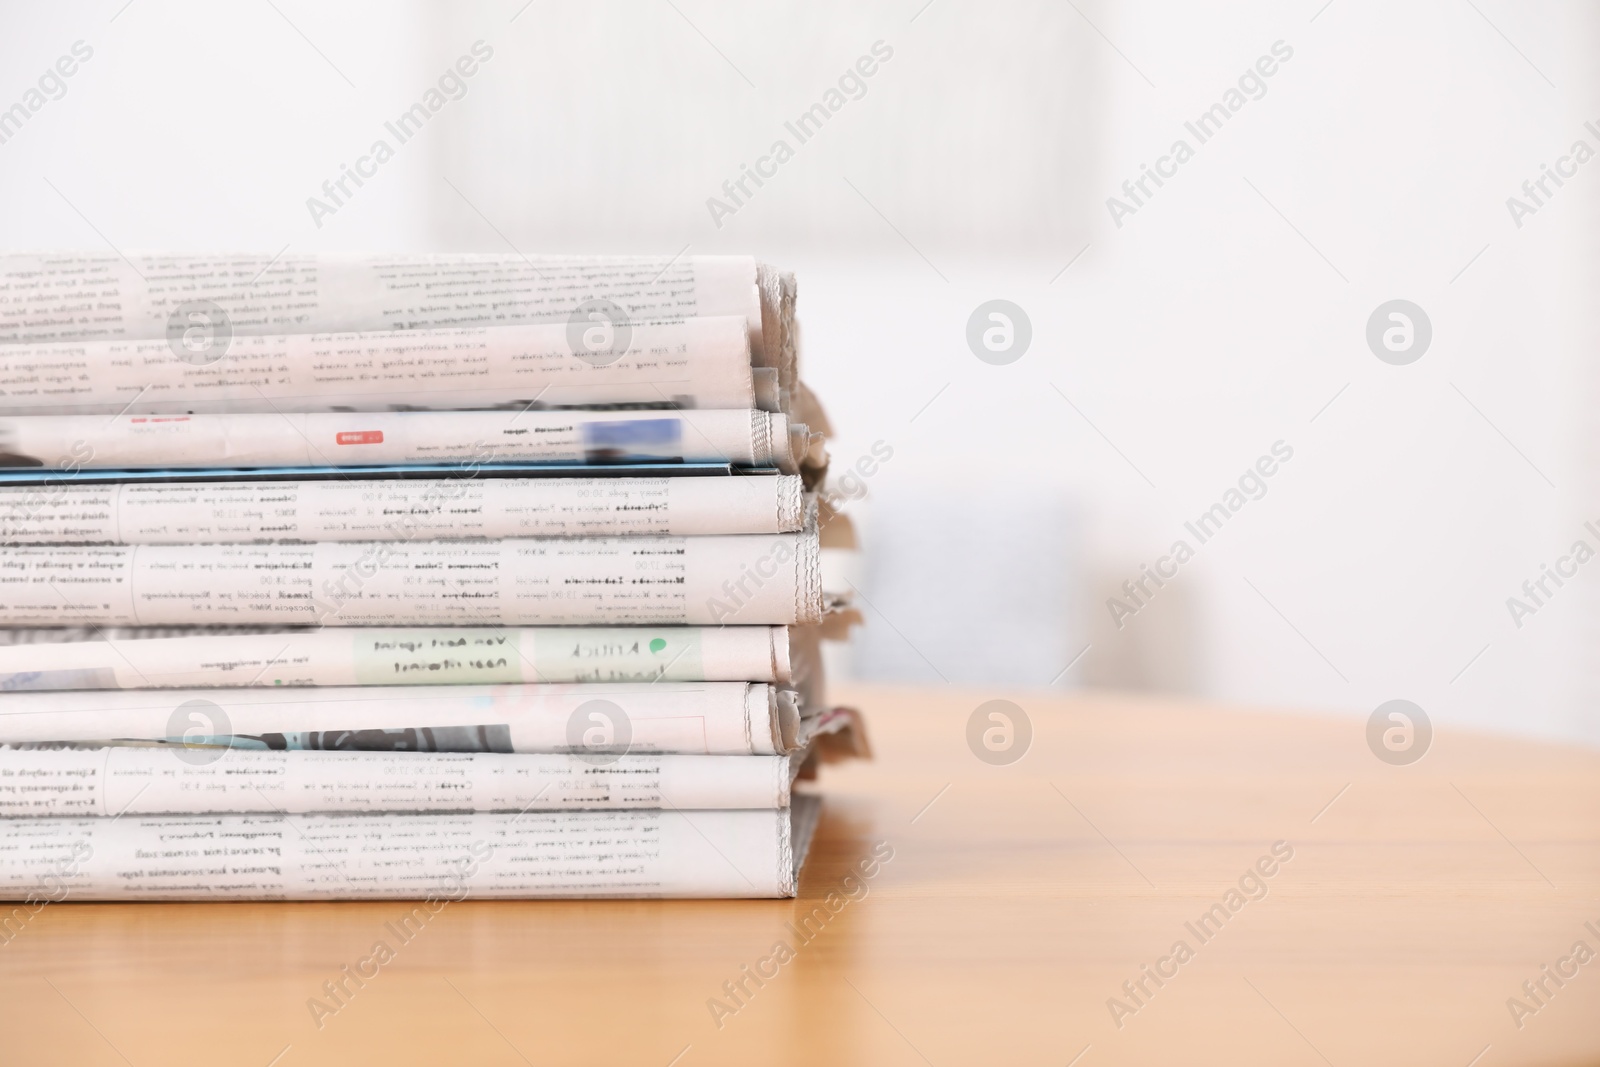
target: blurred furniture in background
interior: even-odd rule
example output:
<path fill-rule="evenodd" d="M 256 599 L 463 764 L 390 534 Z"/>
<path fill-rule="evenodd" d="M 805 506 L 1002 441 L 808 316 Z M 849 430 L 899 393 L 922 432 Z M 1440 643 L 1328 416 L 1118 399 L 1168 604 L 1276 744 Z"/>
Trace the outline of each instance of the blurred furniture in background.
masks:
<path fill-rule="evenodd" d="M 868 680 L 916 679 L 922 682 L 1001 686 L 1071 686 L 1079 678 L 1071 671 L 1087 643 L 1081 522 L 1064 495 L 1045 485 L 1034 492 L 981 481 L 975 484 L 884 489 L 863 512 L 860 588 L 857 599 L 865 624 L 847 650 L 856 677 Z"/>

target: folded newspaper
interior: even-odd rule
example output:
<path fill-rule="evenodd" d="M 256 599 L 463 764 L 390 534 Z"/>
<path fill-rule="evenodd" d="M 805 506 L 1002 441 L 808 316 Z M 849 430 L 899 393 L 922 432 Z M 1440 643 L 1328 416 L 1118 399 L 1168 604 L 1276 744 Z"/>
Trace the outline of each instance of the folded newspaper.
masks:
<path fill-rule="evenodd" d="M 469 473 L 475 465 L 514 461 L 546 464 L 727 463 L 743 467 L 774 467 L 793 475 L 810 449 L 810 432 L 781 414 L 752 410 L 664 411 L 549 411 L 520 408 L 475 411 L 293 412 L 222 414 L 0 416 L 0 467 L 53 468 L 67 472 L 100 469 L 326 466 L 331 467 L 449 463 Z"/>
<path fill-rule="evenodd" d="M 184 412 L 249 412 L 526 407 L 567 408 L 602 405 L 691 408 L 757 408 L 777 412 L 782 399 L 776 370 L 753 367 L 745 320 L 734 316 L 632 327 L 618 348 L 614 333 L 604 353 L 577 360 L 566 325 L 548 324 L 233 337 L 226 350 L 205 363 L 177 358 L 167 339 L 74 341 L 7 346 L 0 361 L 0 405 L 14 412 L 40 414 L 100 414 Z"/>
<path fill-rule="evenodd" d="M 0 627 L 80 625 L 138 626 L 274 624 L 307 626 L 486 625 L 781 625 L 820 622 L 825 608 L 816 531 L 789 534 L 536 540 L 353 542 L 254 545 L 0 546 Z"/>
<path fill-rule="evenodd" d="M 366 476 L 325 480 L 233 481 L 172 484 L 141 482 L 101 485 L 0 486 L 0 544 L 159 544 L 371 541 L 401 538 L 455 540 L 545 537 L 607 537 L 641 535 L 769 534 L 799 532 L 815 517 L 815 506 L 806 500 L 799 476 L 771 477 L 617 477 L 377 478 Z"/>
<path fill-rule="evenodd" d="M 80 629 L 0 632 L 0 693 L 51 690 L 421 685 L 742 681 L 792 685 L 821 671 L 814 644 L 791 639 L 789 628 L 759 626 L 639 627 L 510 628 L 446 627 L 367 628 L 361 627 L 222 634 L 196 627 L 183 636 L 162 636 L 159 628 L 118 631 Z"/>
<path fill-rule="evenodd" d="M 0 896 L 39 905 L 60 900 L 400 899 L 793 895 L 819 812 L 809 784 L 820 764 L 869 755 L 860 714 L 827 701 L 818 640 L 841 635 L 854 613 L 822 584 L 816 491 L 826 475 L 828 418 L 798 375 L 794 279 L 745 257 L 304 256 L 0 253 Z"/>
<path fill-rule="evenodd" d="M 788 755 L 805 747 L 816 729 L 816 715 L 803 715 L 795 692 L 762 683 L 664 683 L 326 687 L 22 692 L 0 699 L 0 744 L 52 742 L 133 741 L 264 749 L 538 753 L 645 752 L 716 755 Z"/>
<path fill-rule="evenodd" d="M 598 363 L 628 348 L 624 335 L 637 324 L 664 324 L 732 316 L 745 322 L 752 365 L 777 371 L 785 395 L 798 387 L 794 279 L 744 256 L 529 257 L 518 254 L 368 255 L 120 255 L 112 253 L 0 254 L 0 342 L 26 352 L 27 346 L 65 342 L 166 340 L 185 363 L 204 366 L 227 357 L 233 338 L 360 332 L 479 328 L 529 324 L 564 324 L 575 338 L 574 354 Z"/>
<path fill-rule="evenodd" d="M 0 819 L 0 896 L 31 903 L 70 900 L 321 900 L 368 899 L 443 900 L 560 897 L 793 897 L 818 815 L 817 798 L 797 796 L 790 807 L 777 809 L 335 814 L 250 814 Z"/>
<path fill-rule="evenodd" d="M 160 747 L 0 747 L 0 817 L 113 816 L 152 814 L 539 811 L 601 809 L 775 809 L 789 806 L 791 784 L 803 761 L 798 757 L 773 755 L 729 756 L 625 753 L 608 760 L 575 758 L 565 754 L 431 753 L 396 751 L 185 750 L 185 760 Z"/>

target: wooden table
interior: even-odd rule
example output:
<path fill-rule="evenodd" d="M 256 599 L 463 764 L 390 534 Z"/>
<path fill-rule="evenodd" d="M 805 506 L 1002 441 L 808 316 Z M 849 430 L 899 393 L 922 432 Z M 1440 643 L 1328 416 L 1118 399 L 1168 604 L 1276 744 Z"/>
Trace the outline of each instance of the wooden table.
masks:
<path fill-rule="evenodd" d="M 1367 750 L 1364 719 L 1257 713 L 1146 699 L 862 688 L 846 694 L 866 711 L 878 760 L 825 772 L 826 810 L 797 901 L 478 903 L 451 904 L 319 1028 L 306 1004 L 408 909 L 397 904 L 50 905 L 0 952 L 0 1064 L 196 1065 L 630 1063 L 651 1067 L 798 1062 L 825 1064 L 1436 1064 L 1448 1067 L 1600 1063 L 1600 958 L 1586 964 L 1516 1022 L 1509 1005 L 1579 942 L 1600 949 L 1600 753 L 1439 730 L 1426 757 L 1411 766 L 1387 766 Z M 1035 732 L 1027 755 L 1008 767 L 981 763 L 966 746 L 967 718 L 980 701 L 1007 695 L 1027 711 Z M 876 848 L 894 853 L 868 880 L 845 879 Z M 1293 859 L 1261 863 L 1272 877 L 1246 877 L 1277 843 Z M 759 989 L 740 968 L 763 961 L 771 977 Z M 805 943 L 789 929 L 820 906 Z M 750 996 L 731 1001 L 722 984 L 743 979 Z M 770 955 L 776 941 L 799 947 L 781 964 Z M 1181 963 L 1170 952 L 1179 940 L 1193 953 Z M 1145 965 L 1170 974 L 1157 987 Z"/>

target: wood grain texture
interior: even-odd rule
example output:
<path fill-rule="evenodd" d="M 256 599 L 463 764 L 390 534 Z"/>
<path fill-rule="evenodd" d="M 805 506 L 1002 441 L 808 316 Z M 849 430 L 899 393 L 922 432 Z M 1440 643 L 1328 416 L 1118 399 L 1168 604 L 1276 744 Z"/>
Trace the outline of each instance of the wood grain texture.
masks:
<path fill-rule="evenodd" d="M 1382 764 L 1366 748 L 1363 719 L 1268 714 L 1145 699 L 1008 694 L 1030 715 L 1035 737 L 1019 763 L 990 767 L 966 749 L 967 716 L 994 693 L 861 687 L 846 694 L 866 711 L 877 761 L 824 771 L 825 817 L 795 902 L 463 902 L 449 905 L 404 945 L 385 928 L 410 909 L 402 904 L 49 905 L 0 950 L 0 1064 L 553 1064 L 1050 1064 L 1499 1065 L 1600 1063 L 1600 958 L 1586 965 L 1518 1027 L 1506 1003 L 1581 940 L 1599 952 L 1600 860 L 1600 753 L 1438 730 L 1427 757 L 1407 768 Z M 1188 929 L 1277 842 L 1294 853 L 1206 942 Z M 394 941 L 395 957 L 318 1027 L 306 1002 L 381 940 Z M 1194 953 L 1119 1026 L 1107 1004 L 1182 939 Z M 781 940 L 796 951 L 719 1026 L 708 1005 Z M 845 880 L 884 841 L 894 854 L 869 881 Z M 790 928 L 810 914 L 814 934 L 804 943 Z"/>

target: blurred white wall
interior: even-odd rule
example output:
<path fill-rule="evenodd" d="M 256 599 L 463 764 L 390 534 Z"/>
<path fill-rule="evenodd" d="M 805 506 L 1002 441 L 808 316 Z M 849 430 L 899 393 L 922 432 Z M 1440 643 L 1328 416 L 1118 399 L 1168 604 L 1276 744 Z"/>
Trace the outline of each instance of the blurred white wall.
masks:
<path fill-rule="evenodd" d="M 0 240 L 6 248 L 245 249 L 420 248 L 427 242 L 433 162 L 426 151 L 403 151 L 339 215 L 316 228 L 304 202 L 369 147 L 387 118 L 428 84 L 421 73 L 429 39 L 424 6 L 417 3 L 217 3 L 119 0 L 48 5 L 9 0 L 0 5 L 0 109 L 12 105 L 78 40 L 94 51 L 68 83 L 65 95 L 41 108 L 0 149 Z"/>
<path fill-rule="evenodd" d="M 0 148 L 3 247 L 508 249 L 539 251 L 753 252 L 799 272 L 807 372 L 841 430 L 833 451 L 847 464 L 883 440 L 895 450 L 852 507 L 868 545 L 861 585 L 876 606 L 852 664 L 860 675 L 1043 685 L 1084 646 L 1091 650 L 1055 683 L 1163 687 L 1251 703 L 1365 712 L 1393 696 L 1416 700 L 1438 720 L 1598 741 L 1600 566 L 1584 568 L 1518 629 L 1505 602 L 1565 552 L 1595 518 L 1595 227 L 1600 161 L 1585 164 L 1518 228 L 1505 202 L 1582 139 L 1600 150 L 1600 49 L 1592 7 L 1449 0 L 1262 3 L 906 3 L 721 5 L 706 1 L 435 3 L 112 3 L 0 6 L 0 108 L 81 38 L 96 50 L 68 87 Z M 429 125 L 319 229 L 304 204 L 480 39 L 495 51 Z M 1158 558 L 1278 440 L 1295 455 L 1121 630 L 1104 599 Z M 881 40 L 894 55 L 719 228 L 705 205 Z M 1015 301 L 1032 319 L 1032 348 L 1009 367 L 980 363 L 964 340 L 968 315 L 994 297 Z M 1399 297 L 1422 306 L 1434 326 L 1431 349 L 1409 367 L 1380 363 L 1364 339 L 1373 309 Z M 972 574 L 988 551 L 1007 588 L 930 607 L 937 569 L 872 561 L 959 544 Z M 1293 52 L 1204 145 L 1186 129 L 1280 41 Z M 1182 137 L 1195 154 L 1118 227 L 1105 203 Z M 998 646 L 1045 649 L 996 668 Z M 919 522 L 950 527 L 913 544 Z"/>
<path fill-rule="evenodd" d="M 786 258 L 803 249 L 830 256 L 905 252 L 903 241 L 874 212 L 873 205 L 929 254 L 1062 248 L 1083 234 L 1096 110 L 1089 106 L 1099 65 L 1077 14 L 1056 4 L 1027 2 L 999 6 L 906 2 L 733 5 L 697 0 L 594 3 L 581 0 L 538 0 L 508 25 L 505 14 L 521 7 L 496 1 L 452 5 L 436 19 L 434 64 L 441 67 L 472 39 L 483 37 L 502 49 L 484 75 L 492 89 L 448 126 L 441 141 L 442 169 L 463 194 L 441 199 L 440 239 L 475 246 L 497 238 L 488 222 L 516 243 L 560 250 L 750 251 Z M 783 140 L 794 158 L 761 168 L 776 175 L 731 197 L 723 189 Z M 798 125 L 801 115 L 825 100 L 837 107 L 817 129 Z M 734 210 L 731 216 L 707 209 L 712 197 Z"/>

